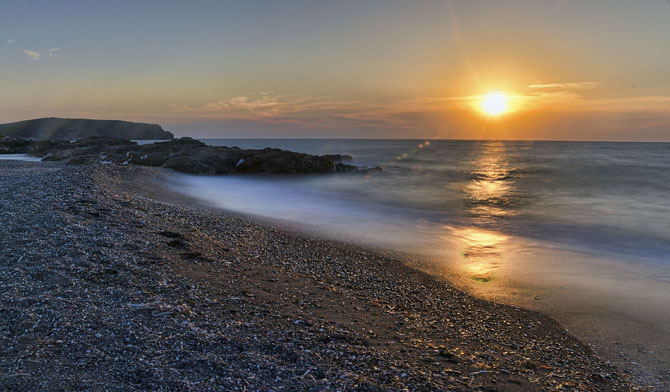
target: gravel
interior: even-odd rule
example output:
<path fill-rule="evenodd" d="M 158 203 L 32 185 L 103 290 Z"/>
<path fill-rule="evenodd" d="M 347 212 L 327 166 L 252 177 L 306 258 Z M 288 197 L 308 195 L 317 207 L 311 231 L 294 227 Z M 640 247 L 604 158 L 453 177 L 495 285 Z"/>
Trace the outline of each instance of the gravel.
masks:
<path fill-rule="evenodd" d="M 163 170 L 143 167 L 85 166 L 7 161 L 0 164 L 0 390 L 192 390 L 196 391 L 375 390 L 569 390 L 624 391 L 633 389 L 625 378 L 551 319 L 538 313 L 476 299 L 426 274 L 407 267 L 402 259 L 313 237 L 232 213 L 207 208 L 159 191 Z"/>

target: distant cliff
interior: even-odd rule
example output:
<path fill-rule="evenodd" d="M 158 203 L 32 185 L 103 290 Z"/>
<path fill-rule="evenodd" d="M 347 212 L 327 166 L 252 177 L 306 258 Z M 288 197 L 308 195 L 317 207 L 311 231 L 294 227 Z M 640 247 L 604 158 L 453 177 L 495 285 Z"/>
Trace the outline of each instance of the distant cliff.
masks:
<path fill-rule="evenodd" d="M 138 123 L 114 120 L 69 119 L 60 118 L 42 118 L 5 124 L 0 124 L 0 137 L 31 138 L 38 140 L 78 140 L 93 136 L 101 136 L 135 140 L 166 140 L 173 139 L 174 135 L 170 132 L 164 131 L 161 126 L 156 124 Z"/>

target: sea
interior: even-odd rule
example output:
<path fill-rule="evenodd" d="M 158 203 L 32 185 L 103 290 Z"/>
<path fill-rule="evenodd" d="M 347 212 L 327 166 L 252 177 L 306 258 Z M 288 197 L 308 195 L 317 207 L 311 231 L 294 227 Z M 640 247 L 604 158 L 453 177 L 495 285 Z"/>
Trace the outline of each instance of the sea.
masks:
<path fill-rule="evenodd" d="M 414 250 L 417 237 L 440 244 L 444 236 L 457 236 L 465 230 L 528 239 L 536 245 L 588 253 L 651 272 L 654 278 L 670 284 L 670 143 L 640 143 L 401 140 L 203 139 L 210 145 L 256 148 L 272 147 L 313 154 L 351 154 L 355 165 L 367 167 L 381 166 L 384 170 L 363 175 L 355 174 L 268 177 L 260 176 L 183 176 L 184 186 L 201 198 L 226 208 L 269 217 L 294 221 L 345 237 L 406 250 Z M 377 234 L 370 226 L 382 231 Z"/>
<path fill-rule="evenodd" d="M 324 175 L 248 176 L 197 176 L 174 174 L 171 188 L 213 206 L 286 223 L 322 237 L 407 255 L 414 265 L 480 297 L 548 313 L 580 338 L 593 343 L 600 353 L 613 360 L 631 361 L 647 368 L 670 369 L 670 206 L 670 143 L 513 141 L 278 139 L 202 139 L 206 144 L 247 148 L 273 147 L 312 154 L 351 154 L 357 166 L 384 168 L 379 172 Z"/>

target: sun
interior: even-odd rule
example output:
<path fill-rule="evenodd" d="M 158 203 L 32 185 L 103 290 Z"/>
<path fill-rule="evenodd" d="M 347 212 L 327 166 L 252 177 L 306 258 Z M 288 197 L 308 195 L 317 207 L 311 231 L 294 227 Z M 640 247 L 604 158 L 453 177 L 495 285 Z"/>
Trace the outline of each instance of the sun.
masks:
<path fill-rule="evenodd" d="M 508 97 L 505 93 L 499 92 L 489 92 L 482 96 L 481 103 L 481 110 L 486 114 L 491 116 L 495 116 L 500 115 L 505 113 L 509 110 L 508 105 Z"/>

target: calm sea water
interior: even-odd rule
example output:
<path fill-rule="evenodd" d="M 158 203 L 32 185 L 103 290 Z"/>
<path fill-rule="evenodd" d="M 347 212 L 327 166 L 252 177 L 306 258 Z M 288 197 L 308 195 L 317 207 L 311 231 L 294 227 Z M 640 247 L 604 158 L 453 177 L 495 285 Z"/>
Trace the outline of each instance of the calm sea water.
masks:
<path fill-rule="evenodd" d="M 358 224 L 415 226 L 425 229 L 431 226 L 481 229 L 501 234 L 543 241 L 548 245 L 600 254 L 630 263 L 641 263 L 659 267 L 660 278 L 668 279 L 667 269 L 670 265 L 670 143 L 531 142 L 380 140 L 270 140 L 266 139 L 228 140 L 204 140 L 211 145 L 234 145 L 244 148 L 274 147 L 313 154 L 341 153 L 354 155 L 356 165 L 383 166 L 384 172 L 368 175 L 343 175 L 276 178 L 232 177 L 191 177 L 188 184 L 207 188 L 207 197 L 217 199 L 222 206 L 253 213 L 331 227 L 335 231 L 342 229 L 355 233 Z M 395 231 L 392 226 L 384 231 Z"/>

